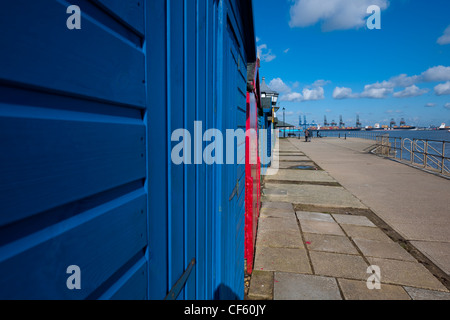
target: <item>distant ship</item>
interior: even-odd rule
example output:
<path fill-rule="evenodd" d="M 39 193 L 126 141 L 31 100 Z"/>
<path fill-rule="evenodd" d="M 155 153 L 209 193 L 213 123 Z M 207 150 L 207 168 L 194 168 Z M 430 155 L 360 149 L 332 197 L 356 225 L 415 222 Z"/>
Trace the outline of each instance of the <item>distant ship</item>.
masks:
<path fill-rule="evenodd" d="M 394 119 L 391 120 L 389 127 L 388 125 L 384 125 L 380 126 L 381 125 L 377 123 L 374 127 L 368 126 L 364 129 L 367 131 L 380 131 L 399 130 L 415 130 L 418 128 L 414 126 L 406 125 L 406 121 L 402 118 L 398 127 Z"/>
<path fill-rule="evenodd" d="M 440 127 L 437 129 L 442 130 L 448 130 L 450 133 L 450 128 L 448 125 L 447 127 L 445 123 L 442 123 Z"/>

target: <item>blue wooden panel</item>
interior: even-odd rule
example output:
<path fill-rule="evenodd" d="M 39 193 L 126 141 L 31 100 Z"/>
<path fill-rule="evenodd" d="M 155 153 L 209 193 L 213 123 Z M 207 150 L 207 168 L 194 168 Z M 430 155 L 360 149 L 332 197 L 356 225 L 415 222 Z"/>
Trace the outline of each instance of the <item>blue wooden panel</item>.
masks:
<path fill-rule="evenodd" d="M 168 18 L 170 23 L 167 31 L 168 69 L 168 97 L 167 106 L 169 126 L 168 127 L 168 135 L 170 136 L 172 132 L 178 129 L 184 128 L 184 62 L 184 2 L 180 0 L 169 0 L 167 3 L 167 10 Z M 169 183 L 169 193 L 168 197 L 169 205 L 168 210 L 169 246 L 168 248 L 169 260 L 168 280 L 170 289 L 181 276 L 185 270 L 184 247 L 184 186 L 184 166 L 175 164 L 170 160 L 168 175 Z M 176 143 L 172 143 L 169 138 L 169 151 Z M 184 295 L 184 290 L 178 298 L 182 299 Z"/>
<path fill-rule="evenodd" d="M 148 280 L 148 266 L 146 260 L 142 258 L 133 266 L 103 295 L 98 300 L 147 300 Z"/>
<path fill-rule="evenodd" d="M 48 91 L 65 93 L 73 95 L 139 107 L 145 107 L 145 58 L 141 48 L 137 47 L 124 38 L 104 27 L 92 18 L 83 17 L 81 30 L 69 30 L 66 26 L 66 21 L 69 15 L 65 14 L 68 4 L 62 1 L 54 0 L 31 1 L 23 0 L 15 0 L 3 6 L 0 12 L 0 42 L 9 49 L 0 51 L 0 80 L 38 88 Z"/>
<path fill-rule="evenodd" d="M 118 18 L 131 28 L 136 31 L 141 35 L 144 35 L 145 32 L 144 27 L 144 0 L 92 0 L 97 3 L 106 9 L 110 13 L 114 16 Z"/>
<path fill-rule="evenodd" d="M 0 299 L 82 299 L 90 297 L 101 286 L 107 284 L 108 279 L 114 275 L 120 268 L 137 255 L 143 256 L 143 249 L 147 242 L 146 217 L 146 195 L 142 189 L 111 201 L 13 242 L 0 247 L 0 271 L 2 275 L 0 279 Z M 81 290 L 69 290 L 66 285 L 66 281 L 69 276 L 66 272 L 67 266 L 78 265 L 81 271 Z"/>
<path fill-rule="evenodd" d="M 145 177 L 145 127 L 141 125 L 132 125 L 61 120 L 37 119 L 14 117 L 2 117 L 0 105 L 0 135 L 2 139 L 0 146 L 0 214 L 0 225 L 4 225 L 75 200 L 140 179 Z"/>
<path fill-rule="evenodd" d="M 155 92 L 162 93 L 167 92 L 167 49 L 166 36 L 167 32 L 166 5 L 164 1 L 146 1 L 146 30 L 158 30 L 158 32 L 151 32 L 151 39 L 146 41 L 147 61 L 146 73 L 148 77 L 148 109 L 145 117 L 148 136 L 147 146 L 148 150 L 148 177 L 147 182 L 149 199 L 148 204 L 149 216 L 148 220 L 149 236 L 149 250 L 148 254 L 149 276 L 148 282 L 149 292 L 149 299 L 164 299 L 170 289 L 168 285 L 168 272 L 169 266 L 168 249 L 168 166 L 170 159 L 168 120 L 167 99 L 166 94 L 155 94 Z"/>

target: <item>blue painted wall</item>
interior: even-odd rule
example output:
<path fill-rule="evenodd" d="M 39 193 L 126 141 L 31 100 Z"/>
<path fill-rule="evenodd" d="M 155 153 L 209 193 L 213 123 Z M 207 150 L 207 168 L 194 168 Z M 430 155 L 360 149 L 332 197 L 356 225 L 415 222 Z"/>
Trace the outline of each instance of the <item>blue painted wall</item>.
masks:
<path fill-rule="evenodd" d="M 171 132 L 183 127 L 193 133 L 194 121 L 202 121 L 204 131 L 210 128 L 225 129 L 245 128 L 246 63 L 255 59 L 252 7 L 251 1 L 167 0 L 147 1 L 91 0 L 46 0 L 38 1 L 16 0 L 2 6 L 0 13 L 0 43 L 9 50 L 0 51 L 0 299 L 163 299 L 194 258 L 197 263 L 178 299 L 230 299 L 243 297 L 244 248 L 244 165 L 176 165 L 171 162 Z M 81 30 L 66 29 L 67 7 L 71 4 L 79 5 L 82 11 Z M 66 268 L 77 264 L 81 270 L 81 290 L 68 290 Z"/>

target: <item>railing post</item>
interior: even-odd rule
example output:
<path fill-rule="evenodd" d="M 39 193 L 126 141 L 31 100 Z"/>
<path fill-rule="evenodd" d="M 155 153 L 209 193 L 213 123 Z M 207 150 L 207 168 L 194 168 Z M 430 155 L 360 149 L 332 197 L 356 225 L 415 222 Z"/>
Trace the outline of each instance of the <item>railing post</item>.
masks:
<path fill-rule="evenodd" d="M 446 145 L 445 141 L 443 141 L 442 148 L 442 156 L 441 171 L 442 175 L 444 173 L 445 163 L 445 143 Z"/>
<path fill-rule="evenodd" d="M 415 143 L 415 139 L 413 138 L 411 142 L 411 163 L 414 164 L 415 157 L 414 156 Z"/>
<path fill-rule="evenodd" d="M 400 138 L 400 160 L 403 161 L 403 138 Z"/>
<path fill-rule="evenodd" d="M 428 140 L 425 141 L 424 152 L 424 161 L 423 159 L 424 164 L 424 168 L 428 167 L 427 166 L 428 158 Z"/>

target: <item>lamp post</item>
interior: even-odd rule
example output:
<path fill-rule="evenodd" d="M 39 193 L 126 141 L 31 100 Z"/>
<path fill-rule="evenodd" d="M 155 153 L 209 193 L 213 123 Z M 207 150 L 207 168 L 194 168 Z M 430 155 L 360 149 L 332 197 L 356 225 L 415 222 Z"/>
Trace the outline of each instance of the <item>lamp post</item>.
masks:
<path fill-rule="evenodd" d="M 285 114 L 285 107 L 283 107 L 283 118 L 284 132 L 283 137 L 285 138 L 286 133 L 286 129 Z"/>

